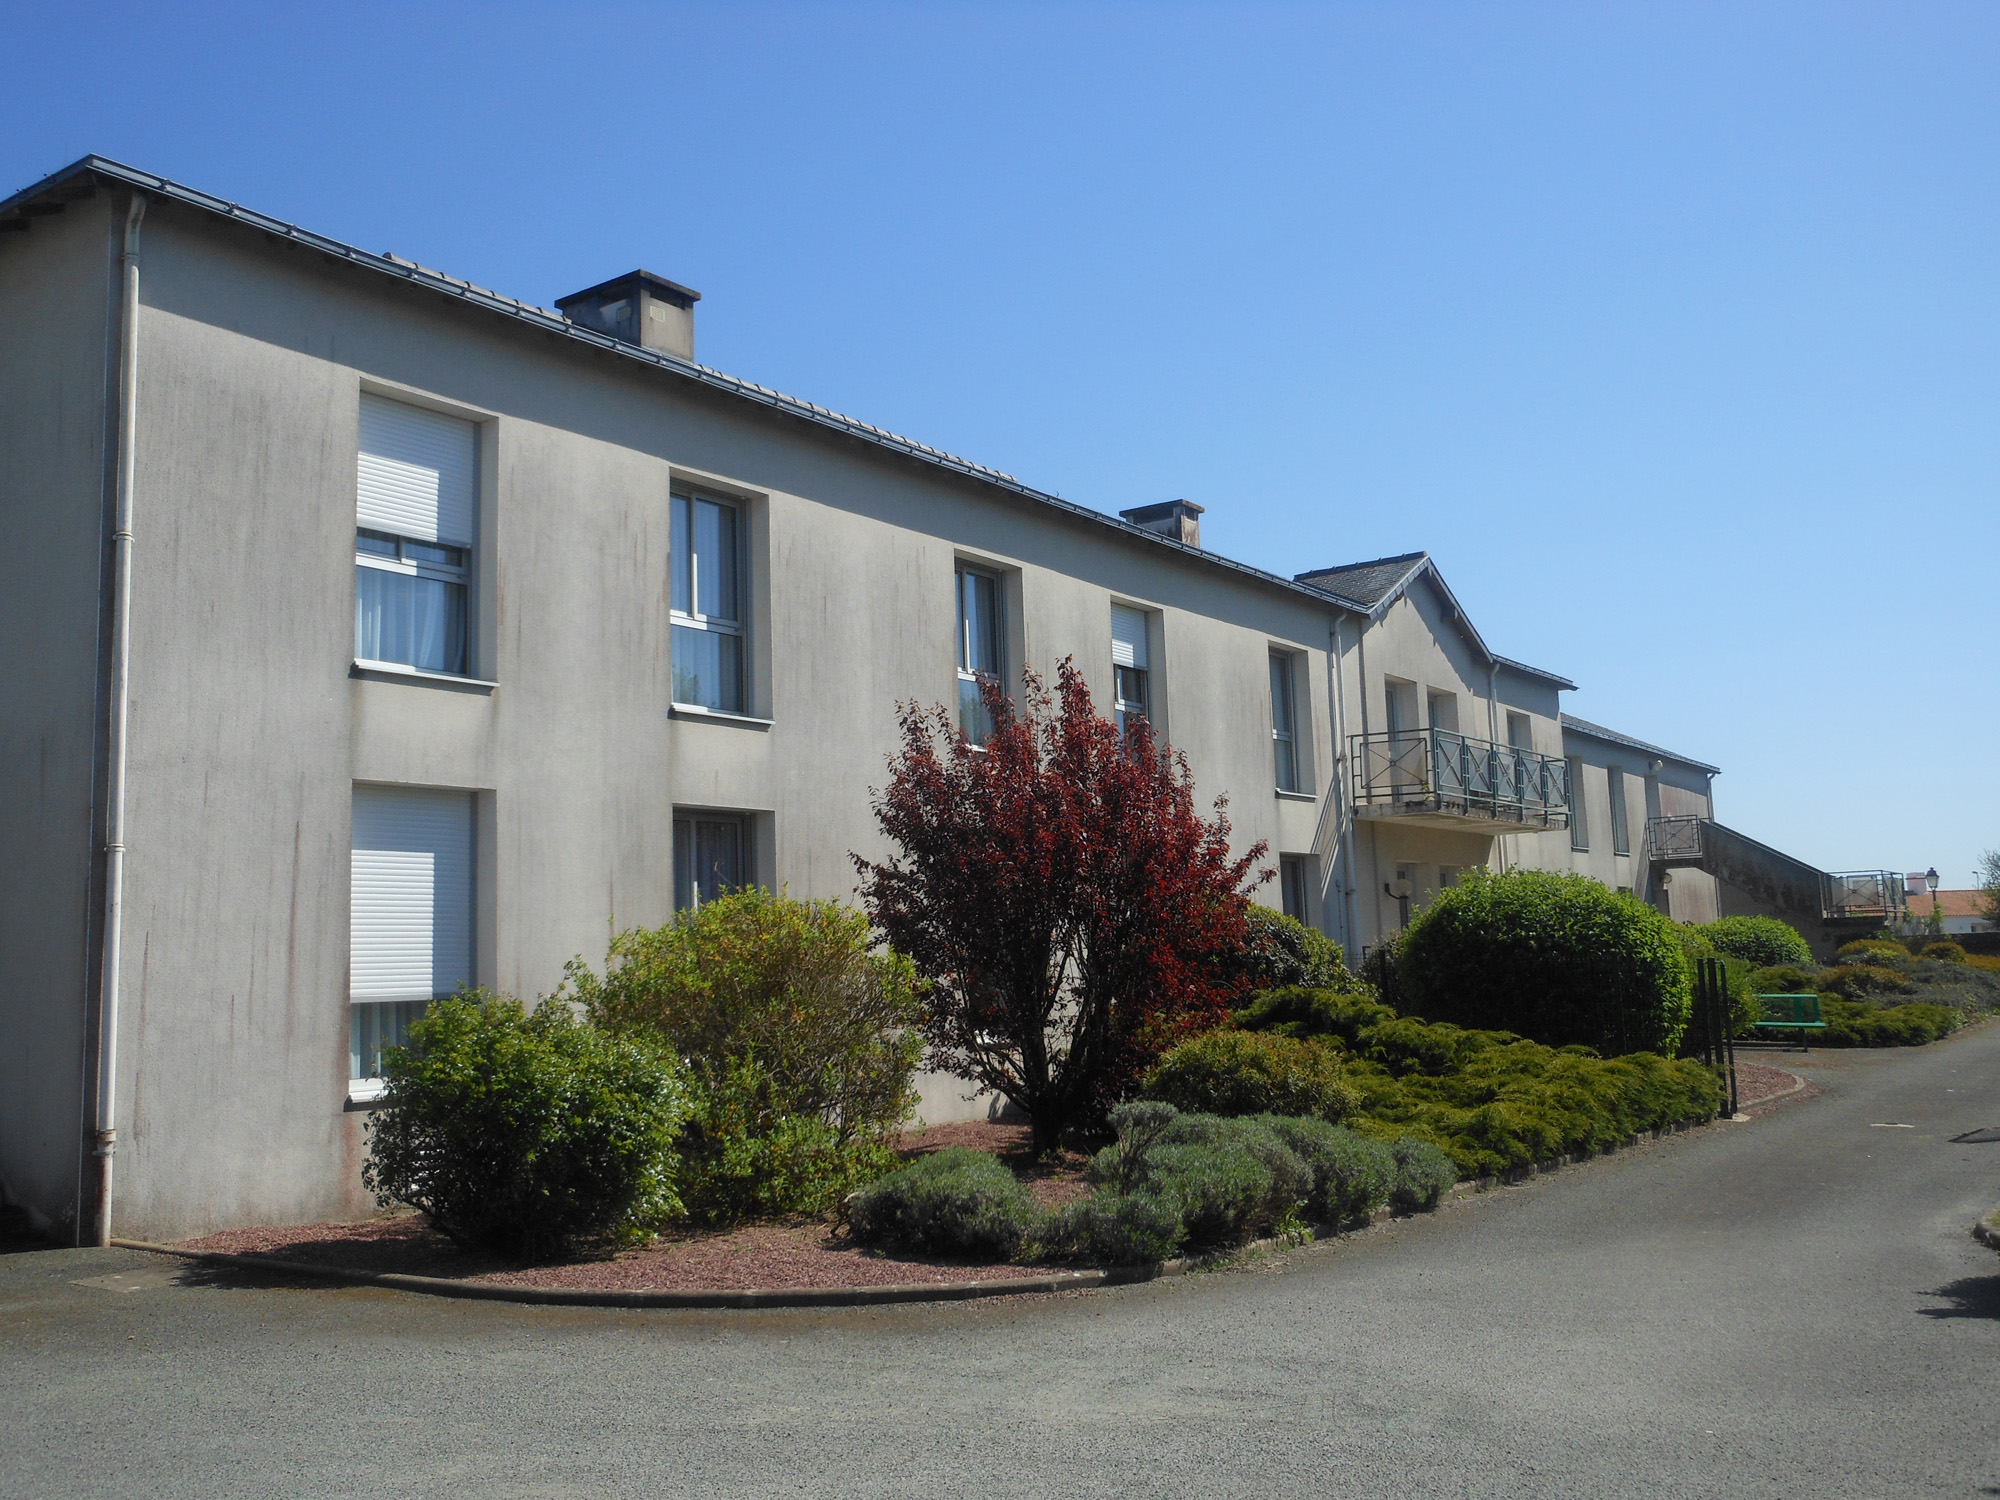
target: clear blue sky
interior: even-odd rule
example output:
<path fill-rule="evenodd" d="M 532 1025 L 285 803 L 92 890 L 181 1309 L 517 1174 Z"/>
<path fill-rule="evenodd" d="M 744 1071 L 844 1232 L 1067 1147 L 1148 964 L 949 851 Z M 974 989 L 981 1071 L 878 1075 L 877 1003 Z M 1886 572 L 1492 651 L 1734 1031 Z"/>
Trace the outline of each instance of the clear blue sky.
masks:
<path fill-rule="evenodd" d="M 0 181 L 9 191 L 91 150 L 542 303 L 638 264 L 700 288 L 698 354 L 708 363 L 948 448 L 1105 511 L 1182 495 L 1201 501 L 1211 548 L 1279 572 L 1428 548 L 1494 648 L 1574 677 L 1571 711 L 1718 764 L 1721 820 L 1828 868 L 1937 868 L 1955 886 L 2000 838 L 2000 727 L 1994 596 L 2000 530 L 2000 9 L 1985 4 L 1358 4 L 1305 7 L 857 5 L 57 7 L 6 2 Z"/>

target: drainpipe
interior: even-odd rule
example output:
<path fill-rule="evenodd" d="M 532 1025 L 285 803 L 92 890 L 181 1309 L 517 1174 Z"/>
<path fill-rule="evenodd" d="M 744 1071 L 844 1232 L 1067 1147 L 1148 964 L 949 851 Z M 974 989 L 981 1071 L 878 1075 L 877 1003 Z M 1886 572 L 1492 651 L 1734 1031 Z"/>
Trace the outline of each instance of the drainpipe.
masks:
<path fill-rule="evenodd" d="M 104 921 L 94 1155 L 98 1163 L 94 1218 L 96 1244 L 108 1247 L 111 1237 L 117 1058 L 116 1053 L 120 980 L 129 678 L 132 530 L 136 464 L 135 450 L 138 338 L 140 229 L 146 206 L 145 196 L 134 191 L 128 208 L 121 261 L 122 293 L 116 508 L 113 535 L 113 587 L 109 709 L 108 714 Z"/>
<path fill-rule="evenodd" d="M 1489 743 L 1495 747 L 1489 754 L 1500 755 L 1499 726 L 1497 707 L 1497 661 L 1489 661 L 1488 700 L 1489 730 Z M 1497 835 L 1492 844 L 1497 857 L 1495 862 L 1500 870 L 1506 869 L 1508 864 L 1508 849 L 1505 835 Z"/>
<path fill-rule="evenodd" d="M 1344 688 L 1344 642 L 1341 626 L 1342 616 L 1337 613 L 1333 616 L 1331 632 L 1333 651 L 1329 658 L 1328 669 L 1335 716 L 1334 787 L 1336 798 L 1336 835 L 1339 840 L 1342 894 L 1342 925 L 1345 948 L 1351 962 L 1355 961 L 1353 843 L 1354 829 L 1351 798 L 1348 793 L 1348 770 L 1345 745 L 1347 733 Z"/>

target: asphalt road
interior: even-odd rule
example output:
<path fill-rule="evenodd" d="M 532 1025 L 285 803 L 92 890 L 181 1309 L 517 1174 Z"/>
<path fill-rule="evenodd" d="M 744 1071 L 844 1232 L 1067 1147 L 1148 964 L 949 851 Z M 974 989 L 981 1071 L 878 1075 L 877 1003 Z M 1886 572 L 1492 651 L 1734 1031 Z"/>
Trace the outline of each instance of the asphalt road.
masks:
<path fill-rule="evenodd" d="M 537 1309 L 209 1278 L 134 1252 L 56 1251 L 0 1256 L 0 1496 L 1089 1496 L 2000 1496 L 2000 1257 L 1970 1240 L 1967 1225 L 2000 1200 L 2000 1144 L 1952 1144 L 1953 1134 L 2000 1124 L 2000 1026 L 1917 1052 L 1815 1055 L 1801 1067 L 1824 1091 L 1745 1124 L 1711 1127 L 1247 1270 L 1070 1297 L 927 1308 L 696 1314 Z"/>

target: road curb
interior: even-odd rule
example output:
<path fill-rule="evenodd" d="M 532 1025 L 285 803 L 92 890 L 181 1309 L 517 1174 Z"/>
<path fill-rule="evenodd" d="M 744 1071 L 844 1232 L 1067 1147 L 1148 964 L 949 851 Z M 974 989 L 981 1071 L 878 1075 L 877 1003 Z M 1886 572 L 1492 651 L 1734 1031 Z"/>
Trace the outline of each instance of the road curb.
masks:
<path fill-rule="evenodd" d="M 730 1290 L 630 1290 L 534 1287 L 388 1272 L 373 1272 L 255 1254 L 195 1250 L 140 1240 L 112 1238 L 112 1247 L 167 1256 L 212 1268 L 306 1277 L 347 1285 L 368 1286 L 432 1296 L 534 1305 L 672 1309 L 728 1309 L 846 1307 L 939 1301 L 960 1301 L 1130 1285 L 1179 1276 L 1240 1257 L 1281 1248 L 1281 1240 L 1265 1239 L 1210 1256 L 1123 1267 L 1094 1268 L 1014 1278 L 836 1288 L 765 1288 Z M 1536 1163 L 1513 1174 L 1464 1180 L 1445 1191 L 1443 1198 L 1468 1197 L 1622 1151 L 1646 1140 L 1681 1134 L 1702 1126 L 1684 1122 L 1632 1136 L 1603 1152 L 1568 1153 Z M 1387 1205 L 1370 1216 L 1371 1225 L 1398 1216 Z"/>
<path fill-rule="evenodd" d="M 1992 1214 L 1974 1224 L 1971 1229 L 1973 1237 L 1989 1248 L 2000 1252 L 2000 1209 L 1996 1209 Z"/>
<path fill-rule="evenodd" d="M 531 1287 L 397 1273 L 363 1271 L 259 1255 L 193 1251 L 149 1242 L 113 1238 L 114 1247 L 168 1256 L 216 1268 L 283 1274 L 446 1297 L 543 1305 L 701 1309 L 869 1306 L 921 1301 L 950 1301 L 1132 1284 L 1185 1273 L 1192 1263 L 1184 1259 L 1148 1265 L 1068 1271 L 1025 1277 L 934 1283 L 909 1283 L 860 1287 L 717 1290 L 631 1290 Z"/>

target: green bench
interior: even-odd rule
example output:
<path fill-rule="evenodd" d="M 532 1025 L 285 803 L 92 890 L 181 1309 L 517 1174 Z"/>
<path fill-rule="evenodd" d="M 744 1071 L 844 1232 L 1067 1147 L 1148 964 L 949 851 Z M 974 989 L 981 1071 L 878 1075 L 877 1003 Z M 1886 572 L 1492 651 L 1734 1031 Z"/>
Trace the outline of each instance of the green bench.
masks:
<path fill-rule="evenodd" d="M 1809 1050 L 1807 1040 L 1810 1033 L 1827 1029 L 1820 1010 L 1820 996 L 1815 993 L 1791 993 L 1787 994 L 1759 994 L 1755 997 L 1763 1011 L 1763 1018 L 1756 1023 L 1756 1030 L 1796 1033 L 1801 1051 Z"/>

